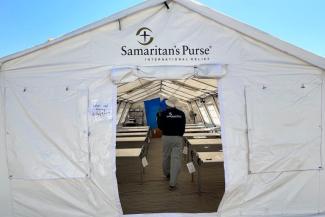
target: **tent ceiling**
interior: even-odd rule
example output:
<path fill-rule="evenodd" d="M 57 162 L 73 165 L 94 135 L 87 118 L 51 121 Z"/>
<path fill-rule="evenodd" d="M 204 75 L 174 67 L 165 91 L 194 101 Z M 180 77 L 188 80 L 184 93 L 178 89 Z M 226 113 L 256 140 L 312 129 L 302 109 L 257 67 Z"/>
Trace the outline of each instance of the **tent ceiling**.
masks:
<path fill-rule="evenodd" d="M 128 83 L 120 84 L 118 87 L 118 92 L 121 93 L 129 93 L 137 89 L 145 87 L 146 85 L 153 82 L 154 81 L 148 81 L 141 79 L 137 79 L 136 81 Z"/>
<path fill-rule="evenodd" d="M 171 97 L 172 96 L 168 94 L 163 92 L 160 92 L 159 95 L 165 98 L 167 98 L 167 99 Z M 186 103 L 185 104 L 188 102 L 181 99 L 178 100 L 182 103 Z"/>
<path fill-rule="evenodd" d="M 138 79 L 132 82 L 128 83 L 120 84 L 118 87 L 118 100 L 124 100 L 132 102 L 137 102 L 154 95 L 161 95 L 164 97 L 169 98 L 170 96 L 174 96 L 183 101 L 188 102 L 199 98 L 203 98 L 210 94 L 215 94 L 217 89 L 217 84 L 216 79 L 206 79 L 190 78 L 192 79 L 178 80 L 162 80 L 150 81 L 142 79 Z"/>

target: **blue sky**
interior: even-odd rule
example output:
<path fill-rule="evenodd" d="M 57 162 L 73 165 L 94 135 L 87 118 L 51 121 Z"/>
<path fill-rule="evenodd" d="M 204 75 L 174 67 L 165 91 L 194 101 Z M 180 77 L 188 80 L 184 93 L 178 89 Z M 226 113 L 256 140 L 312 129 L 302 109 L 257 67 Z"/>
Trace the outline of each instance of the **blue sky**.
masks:
<path fill-rule="evenodd" d="M 121 10 L 142 2 L 142 0 L 94 0 L 90 1 L 84 0 L 57 0 L 53 1 L 35 0 L 0 0 L 0 57 L 25 49 L 44 42 L 50 38 L 55 38 L 83 26 L 103 18 Z M 325 57 L 325 0 L 200 0 L 200 2 L 225 14 L 262 30 L 282 39 L 321 56 Z"/>

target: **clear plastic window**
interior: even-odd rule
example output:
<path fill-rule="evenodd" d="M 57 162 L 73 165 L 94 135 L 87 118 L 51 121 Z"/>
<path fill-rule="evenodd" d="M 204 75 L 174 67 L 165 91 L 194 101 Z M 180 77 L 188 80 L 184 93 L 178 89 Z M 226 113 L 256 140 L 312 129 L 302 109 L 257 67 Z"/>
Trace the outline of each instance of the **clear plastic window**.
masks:
<path fill-rule="evenodd" d="M 217 113 L 216 109 L 212 104 L 208 104 L 207 107 L 207 108 L 209 112 L 213 122 L 216 126 L 220 126 L 220 122 L 218 113 Z"/>
<path fill-rule="evenodd" d="M 209 118 L 207 113 L 204 107 L 203 106 L 199 106 L 200 111 L 205 122 L 205 123 L 210 124 L 211 124 L 210 118 Z"/>

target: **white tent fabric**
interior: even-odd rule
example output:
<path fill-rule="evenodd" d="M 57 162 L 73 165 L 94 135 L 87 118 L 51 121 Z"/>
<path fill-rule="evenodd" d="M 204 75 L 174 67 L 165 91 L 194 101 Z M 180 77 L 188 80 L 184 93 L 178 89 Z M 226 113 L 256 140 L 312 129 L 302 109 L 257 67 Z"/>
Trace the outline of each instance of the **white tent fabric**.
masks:
<path fill-rule="evenodd" d="M 325 174 L 323 169 L 324 143 L 324 106 L 322 98 L 325 94 L 322 84 L 324 79 L 325 60 L 220 14 L 194 2 L 186 0 L 169 1 L 169 10 L 160 0 L 151 0 L 39 47 L 1 59 L 0 78 L 1 89 L 0 128 L 0 217 L 55 217 L 122 216 L 115 174 L 115 138 L 117 87 L 113 81 L 129 81 L 141 78 L 156 80 L 169 78 L 174 79 L 195 74 L 206 76 L 207 70 L 221 78 L 218 83 L 222 132 L 222 138 L 225 161 L 226 192 L 217 212 L 205 214 L 151 214 L 134 216 L 205 216 L 235 217 L 240 216 L 325 216 Z M 153 39 L 152 44 L 143 46 L 138 41 L 148 42 L 135 34 L 144 27 L 148 28 Z M 174 67 L 180 67 L 182 71 L 176 74 L 166 72 Z M 157 72 L 155 66 L 171 66 Z M 137 66 L 141 71 L 128 70 L 130 66 Z M 223 69 L 210 69 L 218 65 Z M 193 71 L 195 65 L 201 70 Z"/>

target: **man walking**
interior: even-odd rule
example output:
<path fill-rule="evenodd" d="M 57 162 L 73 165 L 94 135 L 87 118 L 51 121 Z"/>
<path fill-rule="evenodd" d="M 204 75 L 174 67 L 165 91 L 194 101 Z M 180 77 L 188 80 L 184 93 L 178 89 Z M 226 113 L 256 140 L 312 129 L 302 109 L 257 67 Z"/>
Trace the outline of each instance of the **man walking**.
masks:
<path fill-rule="evenodd" d="M 175 190 L 176 188 L 177 178 L 180 171 L 181 166 L 182 154 L 183 135 L 185 130 L 185 125 L 186 121 L 184 112 L 176 108 L 176 105 L 178 101 L 176 97 L 170 97 L 166 102 L 168 108 L 157 116 L 158 126 L 162 132 L 163 154 L 163 172 L 166 177 L 169 178 L 169 190 Z"/>

